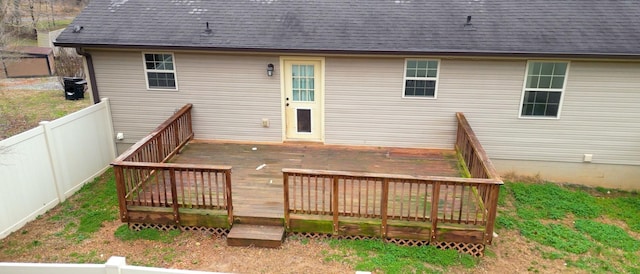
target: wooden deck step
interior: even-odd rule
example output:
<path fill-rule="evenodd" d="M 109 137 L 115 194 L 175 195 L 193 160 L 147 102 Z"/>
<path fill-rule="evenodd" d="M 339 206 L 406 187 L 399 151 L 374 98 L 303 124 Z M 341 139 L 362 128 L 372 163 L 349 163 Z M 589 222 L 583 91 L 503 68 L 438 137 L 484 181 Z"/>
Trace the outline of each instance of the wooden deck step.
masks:
<path fill-rule="evenodd" d="M 227 244 L 230 246 L 250 246 L 272 248 L 276 248 L 281 246 L 284 236 L 284 227 L 280 226 L 251 225 L 241 224 L 234 224 L 231 229 L 227 237 Z"/>
<path fill-rule="evenodd" d="M 284 220 L 282 217 L 278 218 L 270 217 L 264 217 L 256 215 L 251 216 L 243 215 L 235 215 L 233 219 L 233 224 L 235 225 L 239 224 L 246 225 L 269 226 L 284 226 Z"/>

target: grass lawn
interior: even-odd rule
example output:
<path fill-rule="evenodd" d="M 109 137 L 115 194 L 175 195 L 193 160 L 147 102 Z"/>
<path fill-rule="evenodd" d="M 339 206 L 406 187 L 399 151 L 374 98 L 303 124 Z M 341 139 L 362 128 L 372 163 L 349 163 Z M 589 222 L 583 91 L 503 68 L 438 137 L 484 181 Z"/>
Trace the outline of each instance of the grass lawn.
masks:
<path fill-rule="evenodd" d="M 111 256 L 125 256 L 130 264 L 137 265 L 214 271 L 278 273 L 341 273 L 359 270 L 381 273 L 510 273 L 514 272 L 551 273 L 581 272 L 586 273 L 640 273 L 640 197 L 639 193 L 542 183 L 507 182 L 501 191 L 497 224 L 499 236 L 483 258 L 475 258 L 449 250 L 439 250 L 432 247 L 401 247 L 375 240 L 354 241 L 350 240 L 313 240 L 289 237 L 281 249 L 267 249 L 227 247 L 224 239 L 216 239 L 203 232 L 160 231 L 149 229 L 138 232 L 131 231 L 117 220 L 117 203 L 113 173 L 110 169 L 105 174 L 83 188 L 70 199 L 0 242 L 0 261 L 60 262 L 75 263 L 103 263 Z"/>
<path fill-rule="evenodd" d="M 37 126 L 40 121 L 50 121 L 86 107 L 91 104 L 90 100 L 86 98 L 82 100 L 72 101 L 65 100 L 64 94 L 62 90 L 44 90 L 22 89 L 10 89 L 6 87 L 10 84 L 3 83 L 0 87 L 0 140 L 4 139 Z M 39 78 L 24 81 L 44 81 Z"/>
<path fill-rule="evenodd" d="M 499 230 L 514 230 L 534 244 L 542 259 L 561 262 L 569 268 L 594 273 L 640 273 L 640 195 L 636 192 L 628 192 L 598 188 L 588 188 L 574 185 L 562 186 L 551 183 L 530 184 L 518 182 L 507 182 L 501 191 L 499 202 L 499 214 L 496 221 Z M 529 270 L 535 272 L 547 272 L 543 264 L 532 262 Z"/>

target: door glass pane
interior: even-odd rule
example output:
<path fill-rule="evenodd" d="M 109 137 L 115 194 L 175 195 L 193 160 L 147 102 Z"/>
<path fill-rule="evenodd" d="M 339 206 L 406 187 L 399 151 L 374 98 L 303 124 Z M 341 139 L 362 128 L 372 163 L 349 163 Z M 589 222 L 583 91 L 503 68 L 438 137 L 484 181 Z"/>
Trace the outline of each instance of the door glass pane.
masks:
<path fill-rule="evenodd" d="M 307 87 L 307 79 L 303 78 L 304 79 L 299 79 L 300 83 L 300 88 L 302 89 L 306 89 Z"/>
<path fill-rule="evenodd" d="M 293 101 L 307 101 L 307 102 L 315 100 L 314 91 L 315 86 L 314 83 L 315 80 L 314 75 L 314 65 L 292 65 L 292 76 L 291 74 L 293 84 L 292 89 L 293 96 Z"/>
<path fill-rule="evenodd" d="M 297 132 L 303 132 L 310 133 L 311 131 L 311 110 L 309 109 L 298 109 L 296 110 L 297 114 Z"/>
<path fill-rule="evenodd" d="M 314 67 L 312 65 L 308 65 L 310 66 L 307 66 L 307 71 L 306 75 L 309 76 L 313 77 L 314 75 Z"/>

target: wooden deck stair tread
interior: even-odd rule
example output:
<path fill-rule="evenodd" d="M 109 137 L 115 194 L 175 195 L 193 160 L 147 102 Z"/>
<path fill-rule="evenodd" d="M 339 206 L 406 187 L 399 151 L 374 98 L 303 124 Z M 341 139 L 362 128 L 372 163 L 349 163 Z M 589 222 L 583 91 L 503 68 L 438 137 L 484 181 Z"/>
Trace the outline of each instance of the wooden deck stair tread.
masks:
<path fill-rule="evenodd" d="M 227 244 L 230 246 L 250 246 L 261 247 L 276 248 L 281 246 L 284 235 L 284 226 L 278 226 L 256 225 L 240 224 L 234 224 L 227 237 Z"/>

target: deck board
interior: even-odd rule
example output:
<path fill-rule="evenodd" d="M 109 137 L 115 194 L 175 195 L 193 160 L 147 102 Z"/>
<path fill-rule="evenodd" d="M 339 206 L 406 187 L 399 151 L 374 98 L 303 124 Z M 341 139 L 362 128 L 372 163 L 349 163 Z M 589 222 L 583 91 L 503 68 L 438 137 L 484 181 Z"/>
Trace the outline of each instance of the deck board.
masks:
<path fill-rule="evenodd" d="M 453 150 L 443 150 L 406 148 L 357 147 L 315 145 L 311 144 L 249 144 L 214 142 L 196 142 L 188 143 L 183 151 L 171 160 L 171 162 L 196 164 L 227 165 L 233 166 L 232 175 L 232 189 L 234 209 L 234 215 L 276 218 L 282 218 L 284 213 L 283 205 L 282 168 L 319 169 L 345 171 L 399 174 L 422 176 L 426 175 L 459 177 L 456 158 Z M 256 171 L 256 167 L 266 164 L 262 169 Z"/>
<path fill-rule="evenodd" d="M 280 226 L 247 225 L 241 224 L 235 224 L 230 231 L 227 237 L 227 244 L 230 246 L 248 246 L 263 247 L 276 248 L 281 246 L 284 235 L 284 227 Z"/>

